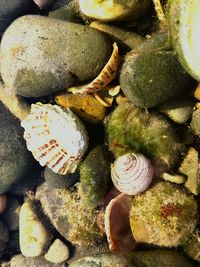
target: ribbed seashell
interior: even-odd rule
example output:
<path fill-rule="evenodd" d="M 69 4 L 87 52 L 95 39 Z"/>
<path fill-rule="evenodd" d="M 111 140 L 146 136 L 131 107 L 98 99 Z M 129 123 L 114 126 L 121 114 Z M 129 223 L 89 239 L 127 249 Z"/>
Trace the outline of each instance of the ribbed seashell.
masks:
<path fill-rule="evenodd" d="M 131 195 L 135 195 L 146 190 L 149 186 L 152 180 L 153 176 L 153 168 L 150 162 L 146 157 L 141 154 L 128 153 L 116 159 L 114 163 L 111 167 L 111 176 L 114 186 L 120 191 L 126 194 Z"/>
<path fill-rule="evenodd" d="M 116 77 L 119 65 L 119 60 L 118 47 L 116 43 L 114 43 L 113 46 L 113 51 L 111 56 L 107 63 L 104 67 L 100 73 L 93 81 L 88 84 L 84 86 L 70 88 L 68 91 L 73 92 L 71 93 L 78 94 L 93 93 L 98 91 L 104 88 Z"/>
<path fill-rule="evenodd" d="M 69 109 L 62 109 L 60 106 L 48 104 L 37 103 L 31 105 L 31 113 L 21 122 L 21 126 L 25 129 L 24 138 L 27 144 L 27 148 L 31 151 L 34 157 L 40 163 L 41 167 L 46 165 L 53 171 L 60 174 L 73 173 L 76 169 L 84 154 L 88 146 L 88 137 L 83 124 L 75 114 Z"/>

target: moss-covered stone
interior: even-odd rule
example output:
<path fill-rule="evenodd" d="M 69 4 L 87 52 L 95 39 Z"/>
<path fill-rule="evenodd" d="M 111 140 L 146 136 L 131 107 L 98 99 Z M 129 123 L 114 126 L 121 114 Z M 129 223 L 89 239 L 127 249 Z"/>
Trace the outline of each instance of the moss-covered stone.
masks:
<path fill-rule="evenodd" d="M 198 231 L 195 231 L 193 235 L 191 237 L 185 245 L 184 243 L 184 252 L 189 256 L 200 263 L 200 230 L 196 230 Z"/>
<path fill-rule="evenodd" d="M 80 23 L 83 22 L 81 18 L 81 17 L 78 6 L 78 1 L 76 0 L 56 0 L 51 7 L 48 13 L 48 17 L 58 19 L 72 22 L 76 23 Z"/>
<path fill-rule="evenodd" d="M 133 267 L 136 265 L 132 264 L 132 263 L 131 259 L 125 255 L 115 254 L 97 254 L 95 255 L 86 257 L 73 262 L 68 266 L 71 267 L 108 267 L 106 266 L 113 267 Z"/>
<path fill-rule="evenodd" d="M 147 156 L 155 161 L 158 165 L 163 165 L 168 168 L 172 167 L 179 161 L 180 155 L 184 149 L 184 145 L 177 142 L 177 137 L 173 128 L 165 118 L 160 114 L 155 113 L 151 112 L 146 112 L 142 109 L 137 107 L 130 103 L 125 103 L 118 106 L 111 115 L 108 119 L 106 128 L 109 148 L 114 154 L 117 157 L 131 151 L 135 152 L 139 152 Z"/>
<path fill-rule="evenodd" d="M 120 85 L 122 90 L 129 100 L 136 105 L 144 108 L 148 108 L 156 106 L 167 100 L 169 98 L 190 89 L 192 84 L 190 76 L 186 73 L 177 60 L 175 54 L 170 51 L 165 51 L 153 50 L 143 52 L 133 53 L 127 56 L 126 60 L 123 65 L 120 76 Z"/>
<path fill-rule="evenodd" d="M 82 201 L 84 202 L 91 207 L 96 207 L 101 204 L 101 202 L 106 193 L 108 189 L 109 178 L 110 172 L 110 164 L 108 152 L 104 146 L 100 145 L 91 150 L 84 161 L 82 163 L 80 167 L 80 183 L 79 190 L 78 192 L 81 197 Z"/>
<path fill-rule="evenodd" d="M 198 210 L 196 202 L 191 195 L 187 195 L 180 186 L 166 182 L 159 182 L 147 191 L 134 197 L 132 203 L 132 207 L 130 213 L 130 222 L 133 235 L 137 242 L 141 242 L 168 247 L 177 246 L 187 241 L 195 229 L 198 217 Z"/>
<path fill-rule="evenodd" d="M 0 160 L 1 164 L 0 169 L 0 194 L 8 191 L 12 186 L 16 182 L 23 178 L 33 168 L 34 164 L 34 160 L 30 152 L 26 149 L 26 144 L 23 138 L 23 131 L 18 120 L 12 116 L 10 112 L 0 103 L 0 119 L 1 123 L 0 124 Z"/>
<path fill-rule="evenodd" d="M 185 175 L 187 176 L 187 180 L 185 184 L 185 187 L 188 188 L 189 191 L 196 195 L 198 195 L 200 192 L 200 172 L 199 168 L 200 168 L 199 158 L 199 154 L 197 150 L 195 148 L 191 147 L 190 147 L 179 168 L 179 171 Z"/>
<path fill-rule="evenodd" d="M 66 189 L 49 189 L 45 183 L 37 188 L 36 197 L 40 202 L 44 212 L 49 218 L 51 222 L 60 234 L 66 239 L 74 243 L 75 244 L 89 246 L 94 245 L 102 240 L 103 235 L 99 230 L 97 224 L 97 217 L 98 211 L 92 207 L 87 205 L 82 201 L 80 197 L 76 192 L 72 193 Z"/>
<path fill-rule="evenodd" d="M 91 79 L 98 75 L 110 57 L 112 50 L 112 46 L 108 38 L 98 31 L 89 27 L 73 23 L 37 15 L 28 15 L 19 18 L 13 22 L 7 30 L 2 38 L 1 47 L 1 72 L 2 78 L 8 88 L 12 89 L 18 94 L 28 97 L 35 97 L 44 96 L 66 88 L 76 82 L 82 82 L 86 80 Z"/>
<path fill-rule="evenodd" d="M 194 266 L 185 256 L 177 252 L 168 250 L 154 250 L 150 251 L 138 251 L 133 253 L 133 262 L 135 263 L 137 267 L 156 267 L 154 266 L 163 267 L 190 267 Z"/>

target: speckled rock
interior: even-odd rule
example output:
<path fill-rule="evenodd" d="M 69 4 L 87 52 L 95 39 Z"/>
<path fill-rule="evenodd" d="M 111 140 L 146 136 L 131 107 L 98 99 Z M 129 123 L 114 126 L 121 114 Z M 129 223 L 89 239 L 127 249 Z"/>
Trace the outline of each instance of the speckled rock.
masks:
<path fill-rule="evenodd" d="M 49 249 L 45 255 L 45 259 L 53 263 L 61 263 L 65 261 L 69 258 L 69 250 L 68 246 L 63 243 L 60 239 L 56 239 L 51 245 Z"/>
<path fill-rule="evenodd" d="M 79 177 L 79 172 L 71 173 L 64 175 L 59 174 L 54 172 L 50 169 L 47 167 L 45 167 L 44 174 L 44 178 L 47 183 L 49 188 L 68 188 L 73 185 L 78 181 Z"/>
<path fill-rule="evenodd" d="M 185 245 L 184 243 L 184 252 L 189 256 L 200 263 L 200 231 L 198 228 L 191 237 Z"/>
<path fill-rule="evenodd" d="M 145 39 L 145 38 L 138 34 L 134 32 L 125 30 L 118 27 L 112 26 L 105 23 L 102 23 L 98 21 L 93 21 L 90 25 L 90 27 L 97 29 L 102 32 L 103 32 L 108 35 L 111 39 L 119 44 L 122 48 L 127 50 L 139 48 L 137 47 L 144 43 Z"/>
<path fill-rule="evenodd" d="M 52 6 L 49 11 L 48 14 L 49 17 L 63 20 L 78 23 L 82 23 L 83 21 L 81 18 L 81 17 L 78 6 L 78 1 L 76 0 L 57 0 Z"/>
<path fill-rule="evenodd" d="M 179 172 L 183 174 L 187 177 L 187 179 L 185 183 L 185 187 L 191 192 L 195 195 L 198 195 L 200 192 L 200 171 L 199 154 L 197 150 L 195 148 L 191 147 L 190 147 L 187 152 L 179 168 Z"/>
<path fill-rule="evenodd" d="M 160 106 L 158 107 L 159 111 L 165 114 L 171 119 L 175 122 L 181 124 L 185 123 L 189 120 L 192 115 L 193 108 L 194 104 L 194 102 L 188 97 L 189 98 L 185 98 L 171 99 L 164 103 Z"/>
<path fill-rule="evenodd" d="M 67 266 L 63 263 L 64 264 L 54 264 L 46 260 L 45 259 L 43 256 L 37 257 L 26 257 L 21 254 L 18 254 L 13 257 L 10 262 L 10 267 L 18 267 L 16 266 L 25 267 L 59 267 L 64 267 Z"/>
<path fill-rule="evenodd" d="M 89 27 L 73 23 L 36 15 L 27 15 L 15 20 L 6 31 L 2 38 L 1 47 L 2 56 L 1 65 L 1 73 L 3 80 L 8 88 L 12 88 L 17 94 L 28 97 L 37 97 L 50 94 L 66 88 L 76 82 L 82 82 L 86 80 L 95 78 L 107 62 L 112 52 L 112 45 L 107 37 L 100 32 Z M 13 40 L 13 34 L 15 37 Z"/>
<path fill-rule="evenodd" d="M 23 178 L 33 168 L 34 164 L 34 160 L 30 152 L 27 150 L 25 142 L 23 138 L 23 130 L 20 126 L 20 122 L 12 116 L 0 102 L 0 122 L 1 120 L 0 129 L 0 160 L 1 164 L 0 171 L 0 194 L 8 191 L 12 186 L 16 182 Z"/>
<path fill-rule="evenodd" d="M 64 189 L 59 189 L 49 188 L 47 183 L 46 182 L 38 187 L 37 186 L 36 194 L 36 198 L 40 201 L 43 211 L 49 218 L 52 224 L 61 235 L 67 239 L 68 239 L 69 229 L 70 231 L 70 226 L 68 220 L 68 210 L 66 207 L 67 203 L 69 203 L 71 199 L 71 194 L 68 190 Z"/>
<path fill-rule="evenodd" d="M 8 200 L 6 210 L 3 212 L 2 217 L 4 221 L 8 227 L 10 231 L 15 231 L 19 229 L 19 215 L 21 206 L 17 198 L 16 198 L 12 196 L 8 196 Z"/>
<path fill-rule="evenodd" d="M 21 0 L 14 0 L 16 1 L 10 0 L 0 0 L 0 36 L 9 24 L 16 18 L 31 11 L 33 9 L 34 5 L 33 1 L 31 0 L 25 0 L 27 1 Z"/>
<path fill-rule="evenodd" d="M 192 118 L 190 126 L 191 126 L 191 129 L 194 135 L 196 135 L 200 136 L 200 122 L 199 124 L 200 118 L 200 109 L 198 109 L 194 111 L 192 115 Z"/>
<path fill-rule="evenodd" d="M 130 213 L 130 223 L 133 235 L 137 242 L 153 244 L 160 246 L 170 247 L 177 246 L 186 242 L 192 234 L 197 226 L 198 214 L 198 210 L 197 203 L 193 197 L 184 191 L 183 187 L 167 182 L 159 182 L 145 192 L 134 197 L 132 201 L 132 205 Z"/>
<path fill-rule="evenodd" d="M 133 264 L 131 259 L 128 257 L 118 254 L 97 254 L 95 255 L 86 257 L 73 262 L 68 266 L 71 267 L 134 267 L 134 264 Z"/>
<path fill-rule="evenodd" d="M 79 196 L 75 192 L 73 193 L 66 189 L 49 189 L 47 184 L 45 183 L 37 188 L 36 194 L 36 198 L 40 201 L 43 211 L 49 218 L 52 224 L 63 237 L 68 240 L 75 244 L 82 245 L 94 245 L 103 240 L 102 239 L 103 234 L 99 230 L 97 223 L 97 217 L 98 211 L 88 205 L 84 205 Z"/>

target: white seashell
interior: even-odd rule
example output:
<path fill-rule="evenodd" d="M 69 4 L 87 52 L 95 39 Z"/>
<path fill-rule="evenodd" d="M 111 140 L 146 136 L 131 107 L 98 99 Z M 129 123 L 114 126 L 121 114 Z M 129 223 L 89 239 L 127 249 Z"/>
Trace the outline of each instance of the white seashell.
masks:
<path fill-rule="evenodd" d="M 114 186 L 120 191 L 126 194 L 131 195 L 135 195 L 146 190 L 149 186 L 152 180 L 153 176 L 153 168 L 150 162 L 146 157 L 141 154 L 128 153 L 116 159 L 114 163 L 111 167 L 111 176 Z"/>
<path fill-rule="evenodd" d="M 83 124 L 75 114 L 69 109 L 62 109 L 60 106 L 48 104 L 37 103 L 31 105 L 31 113 L 21 122 L 21 126 L 25 129 L 24 138 L 27 144 L 27 148 L 31 151 L 34 157 L 40 163 L 41 167 L 46 165 L 53 171 L 60 174 L 73 173 L 76 169 L 84 154 L 88 146 L 88 137 Z"/>

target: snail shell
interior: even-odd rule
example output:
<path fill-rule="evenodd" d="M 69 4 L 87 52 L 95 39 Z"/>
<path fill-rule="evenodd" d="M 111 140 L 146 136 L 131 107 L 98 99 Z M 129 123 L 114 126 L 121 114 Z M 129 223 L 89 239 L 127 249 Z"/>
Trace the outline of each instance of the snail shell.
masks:
<path fill-rule="evenodd" d="M 37 103 L 31 105 L 31 113 L 21 122 L 21 126 L 25 129 L 24 138 L 27 144 L 27 148 L 31 151 L 35 159 L 43 166 L 47 165 L 50 169 L 56 173 L 62 174 L 73 173 L 76 169 L 80 161 L 88 146 L 88 139 L 87 134 L 83 125 L 76 115 L 69 109 L 63 109 L 56 105 Z"/>
<path fill-rule="evenodd" d="M 131 195 L 135 195 L 146 190 L 149 186 L 152 180 L 153 176 L 153 168 L 150 162 L 146 157 L 141 154 L 128 153 L 116 159 L 114 163 L 111 167 L 111 176 L 114 186 L 120 191 L 126 194 Z"/>

